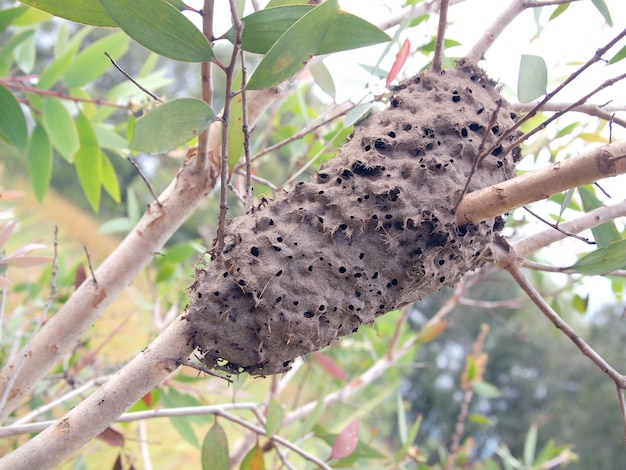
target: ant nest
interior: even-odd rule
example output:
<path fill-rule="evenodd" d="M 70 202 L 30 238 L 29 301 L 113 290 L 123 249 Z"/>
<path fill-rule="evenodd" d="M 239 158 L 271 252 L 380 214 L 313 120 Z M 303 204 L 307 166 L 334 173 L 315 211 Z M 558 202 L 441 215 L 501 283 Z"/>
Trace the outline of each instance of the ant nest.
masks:
<path fill-rule="evenodd" d="M 352 138 L 308 182 L 299 183 L 291 192 L 279 194 L 273 201 L 229 222 L 225 231 L 224 248 L 204 268 L 198 268 L 185 317 L 189 324 L 189 337 L 207 367 L 262 376 L 286 372 L 296 358 L 329 345 L 333 340 L 356 331 L 361 325 L 373 323 L 377 317 L 456 283 L 465 273 L 481 266 L 490 255 L 490 246 L 503 224 L 501 217 L 459 227 L 453 212 L 481 146 L 488 150 L 503 133 L 514 125 L 514 115 L 494 84 L 475 64 L 461 60 L 455 69 L 439 73 L 429 69 L 396 87 L 388 109 L 371 115 L 355 128 Z M 514 176 L 520 149 L 506 153 L 504 147 L 517 136 L 512 135 L 477 165 L 467 192 L 496 184 Z"/>

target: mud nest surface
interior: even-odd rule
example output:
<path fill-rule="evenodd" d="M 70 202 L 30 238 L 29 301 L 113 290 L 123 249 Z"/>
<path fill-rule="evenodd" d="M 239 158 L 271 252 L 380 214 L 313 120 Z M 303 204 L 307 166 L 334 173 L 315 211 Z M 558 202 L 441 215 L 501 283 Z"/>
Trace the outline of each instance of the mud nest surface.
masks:
<path fill-rule="evenodd" d="M 372 115 L 356 127 L 350 140 L 312 178 L 249 214 L 232 220 L 226 228 L 223 250 L 197 272 L 185 318 L 189 321 L 190 341 L 198 348 L 207 367 L 264 376 L 288 371 L 295 358 L 329 345 L 333 340 L 356 331 L 362 325 L 372 323 L 378 316 L 431 294 L 443 287 L 457 282 L 463 274 L 482 265 L 495 233 L 504 225 L 500 218 L 458 227 L 453 211 L 484 139 L 483 148 L 489 148 L 499 135 L 514 124 L 512 113 L 492 81 L 475 65 L 462 60 L 455 69 L 439 73 L 428 70 L 398 85 L 387 109 Z M 469 187 L 469 192 L 512 178 L 520 150 L 507 153 L 499 147 L 479 163 Z"/>

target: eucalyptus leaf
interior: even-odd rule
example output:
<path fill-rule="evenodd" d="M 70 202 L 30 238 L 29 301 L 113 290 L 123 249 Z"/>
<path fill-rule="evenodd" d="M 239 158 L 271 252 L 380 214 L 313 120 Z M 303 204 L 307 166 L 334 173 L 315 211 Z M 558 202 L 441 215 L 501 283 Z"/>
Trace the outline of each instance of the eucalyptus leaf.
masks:
<path fill-rule="evenodd" d="M 78 132 L 80 144 L 79 150 L 73 156 L 74 163 L 80 184 L 86 197 L 92 208 L 96 212 L 98 211 L 100 202 L 101 188 L 102 158 L 95 133 L 88 118 L 81 112 L 76 119 L 76 127 Z"/>
<path fill-rule="evenodd" d="M 222 427 L 216 420 L 215 424 L 208 431 L 203 441 L 201 451 L 201 464 L 203 470 L 229 470 L 229 453 L 226 433 Z"/>
<path fill-rule="evenodd" d="M 42 116 L 43 124 L 48 134 L 53 147 L 70 163 L 73 161 L 73 156 L 80 146 L 78 133 L 74 121 L 66 107 L 62 103 L 61 101 L 55 98 L 46 98 L 43 103 L 42 112 Z"/>
<path fill-rule="evenodd" d="M 608 25 L 612 27 L 614 25 L 613 24 L 609 9 L 604 0 L 591 0 L 594 5 L 603 17 Z"/>
<path fill-rule="evenodd" d="M 115 22 L 102 7 L 98 1 L 92 0 L 20 0 L 25 4 L 52 14 L 56 16 L 80 23 L 96 26 L 116 26 Z"/>
<path fill-rule="evenodd" d="M 42 125 L 38 124 L 34 129 L 30 141 L 28 153 L 28 165 L 30 178 L 33 191 L 39 203 L 42 203 L 50 183 L 52 171 L 52 151 L 48 137 L 48 135 Z"/>
<path fill-rule="evenodd" d="M 151 153 L 158 153 L 173 149 L 185 143 L 198 135 L 209 126 L 215 118 L 213 111 L 204 101 L 194 98 L 179 98 L 161 105 L 135 121 L 134 131 L 130 143 L 130 149 Z"/>
<path fill-rule="evenodd" d="M 518 99 L 523 103 L 530 102 L 539 97 L 546 94 L 547 90 L 547 67 L 543 58 L 535 55 L 522 55 L 521 57 L 518 81 Z"/>
<path fill-rule="evenodd" d="M 129 39 L 124 32 L 120 31 L 103 38 L 92 44 L 79 53 L 75 59 L 68 68 L 64 76 L 64 81 L 67 87 L 72 88 L 81 87 L 86 84 L 93 81 L 102 75 L 112 66 L 110 60 L 105 56 L 105 52 L 109 54 L 113 59 L 117 59 L 125 53 L 128 47 Z"/>
<path fill-rule="evenodd" d="M 278 84 L 289 78 L 303 68 L 319 49 L 332 23 L 339 14 L 337 0 L 329 0 L 312 9 L 290 27 L 272 47 L 264 57 L 254 72 L 248 84 L 248 89 L 262 89 L 269 88 Z"/>
<path fill-rule="evenodd" d="M 26 122 L 23 112 L 19 103 L 13 94 L 6 88 L 0 85 L 0 103 L 3 103 L 0 107 L 0 137 L 16 147 L 21 152 L 25 151 L 28 143 L 28 134 Z"/>
<path fill-rule="evenodd" d="M 611 243 L 607 248 L 600 248 L 586 255 L 569 268 L 580 273 L 590 275 L 604 275 L 626 267 L 626 239 Z"/>
<path fill-rule="evenodd" d="M 213 60 L 214 56 L 211 46 L 202 32 L 173 5 L 167 2 L 150 0 L 98 0 L 107 12 L 128 35 L 147 48 L 163 56 L 177 60 L 188 62 L 204 62 Z"/>

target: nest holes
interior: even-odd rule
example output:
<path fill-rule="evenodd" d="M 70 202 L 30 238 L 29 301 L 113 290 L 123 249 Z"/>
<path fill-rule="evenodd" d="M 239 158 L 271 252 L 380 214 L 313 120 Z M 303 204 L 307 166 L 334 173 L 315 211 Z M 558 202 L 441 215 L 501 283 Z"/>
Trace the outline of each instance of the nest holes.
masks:
<path fill-rule="evenodd" d="M 424 148 L 426 150 L 424 151 L 429 151 L 433 149 L 434 145 L 432 142 L 430 142 L 426 144 Z"/>
<path fill-rule="evenodd" d="M 479 115 L 483 113 L 485 108 L 484 107 L 482 107 L 480 108 L 476 111 L 477 116 L 478 115 Z"/>
<path fill-rule="evenodd" d="M 396 137 L 396 133 L 392 131 L 388 133 L 388 135 L 390 138 L 394 138 Z"/>
<path fill-rule="evenodd" d="M 498 160 L 497 163 L 496 162 L 498 168 L 502 168 L 504 164 L 503 161 Z"/>
<path fill-rule="evenodd" d="M 462 128 L 460 132 L 461 137 L 466 138 L 467 138 L 468 134 L 467 130 L 466 128 Z"/>
<path fill-rule="evenodd" d="M 400 101 L 397 97 L 393 97 L 390 103 L 392 108 L 396 108 L 399 107 L 400 103 Z"/>
<path fill-rule="evenodd" d="M 502 146 L 498 146 L 498 147 L 491 152 L 491 153 L 493 156 L 497 156 L 501 154 L 503 151 L 503 150 Z"/>
<path fill-rule="evenodd" d="M 496 135 L 499 135 L 500 131 L 499 126 L 496 125 L 491 128 L 492 133 Z"/>
<path fill-rule="evenodd" d="M 445 260 L 441 259 L 438 262 L 439 266 L 443 266 L 445 264 Z"/>
<path fill-rule="evenodd" d="M 275 303 L 276 304 L 280 303 L 282 300 L 282 296 L 280 296 L 276 298 Z"/>
<path fill-rule="evenodd" d="M 441 283 L 445 282 L 445 276 L 441 276 L 439 279 L 440 284 Z"/>
<path fill-rule="evenodd" d="M 371 145 L 367 144 L 366 146 L 365 144 L 364 150 L 366 151 L 370 151 L 371 149 Z"/>
<path fill-rule="evenodd" d="M 237 282 L 239 284 L 237 285 L 243 286 L 247 285 L 246 284 L 245 280 L 241 279 Z"/>
<path fill-rule="evenodd" d="M 341 184 L 343 180 L 341 180 L 343 179 L 339 177 L 336 179 L 336 183 L 339 184 Z"/>
<path fill-rule="evenodd" d="M 276 272 L 275 276 L 278 277 L 282 275 L 283 274 L 283 270 L 282 269 L 280 270 L 277 272 Z"/>
<path fill-rule="evenodd" d="M 278 246 L 274 245 L 272 246 L 274 250 L 278 252 L 282 251 L 282 248 Z"/>
<path fill-rule="evenodd" d="M 306 318 L 310 318 L 314 317 L 314 312 L 310 311 L 305 311 L 304 313 L 304 317 Z"/>
<path fill-rule="evenodd" d="M 423 135 L 421 135 L 425 138 L 434 138 L 435 136 L 434 132 L 432 129 L 428 128 L 422 128 Z"/>
<path fill-rule="evenodd" d="M 274 223 L 273 219 L 270 219 L 269 221 L 269 225 L 272 226 L 274 225 Z"/>
<path fill-rule="evenodd" d="M 250 251 L 253 256 L 258 257 L 260 252 L 258 247 L 254 246 L 255 247 L 252 247 Z"/>
<path fill-rule="evenodd" d="M 320 216 L 317 217 L 319 223 L 322 224 L 324 224 L 324 219 Z"/>
<path fill-rule="evenodd" d="M 340 267 L 339 268 L 339 272 L 343 274 L 344 273 L 348 270 L 344 267 L 342 266 Z"/>
<path fill-rule="evenodd" d="M 458 92 L 458 91 L 454 90 L 452 94 L 452 101 L 456 103 L 460 101 L 461 101 L 461 97 Z"/>
<path fill-rule="evenodd" d="M 324 193 L 323 189 L 322 191 L 321 189 L 318 193 L 318 195 L 323 195 Z"/>
<path fill-rule="evenodd" d="M 318 309 L 320 311 L 324 311 L 326 307 L 325 308 L 325 304 L 324 306 L 323 304 L 319 306 Z"/>
<path fill-rule="evenodd" d="M 325 183 L 326 182 L 329 180 L 329 175 L 326 173 L 318 173 L 317 177 L 319 182 Z"/>
<path fill-rule="evenodd" d="M 307 269 L 308 269 L 309 272 L 312 272 L 313 270 L 313 265 L 309 265 Z"/>
<path fill-rule="evenodd" d="M 375 272 L 372 277 L 373 279 L 377 279 L 379 275 L 379 273 L 377 272 Z"/>
<path fill-rule="evenodd" d="M 200 299 L 202 298 L 202 293 L 198 292 L 197 294 L 197 298 Z"/>
<path fill-rule="evenodd" d="M 480 124 L 475 122 L 469 125 L 469 129 L 473 131 L 473 132 L 477 132 L 484 128 L 485 127 Z"/>
<path fill-rule="evenodd" d="M 408 123 L 405 123 L 402 128 L 403 128 L 404 131 L 410 131 L 412 128 L 412 124 Z"/>
<path fill-rule="evenodd" d="M 365 252 L 364 254 L 363 252 L 359 254 L 359 259 L 360 259 L 362 260 L 365 256 Z"/>
<path fill-rule="evenodd" d="M 280 235 L 278 238 L 277 236 L 277 241 L 280 243 L 284 242 L 283 241 L 283 239 Z"/>
<path fill-rule="evenodd" d="M 374 146 L 377 150 L 381 150 L 386 149 L 387 145 L 387 144 L 384 140 L 380 139 L 376 139 L 374 142 Z"/>
<path fill-rule="evenodd" d="M 344 231 L 348 228 L 347 224 L 343 223 L 339 226 L 339 229 Z"/>
<path fill-rule="evenodd" d="M 352 177 L 353 175 L 353 174 L 350 170 L 346 169 L 341 173 L 342 178 L 348 179 Z"/>
<path fill-rule="evenodd" d="M 360 161 L 356 161 L 352 166 L 352 170 L 354 174 L 361 176 L 368 177 L 379 177 L 385 169 L 385 167 L 379 166 L 368 167 L 368 166 L 364 164 Z M 365 195 L 366 200 L 369 196 Z"/>

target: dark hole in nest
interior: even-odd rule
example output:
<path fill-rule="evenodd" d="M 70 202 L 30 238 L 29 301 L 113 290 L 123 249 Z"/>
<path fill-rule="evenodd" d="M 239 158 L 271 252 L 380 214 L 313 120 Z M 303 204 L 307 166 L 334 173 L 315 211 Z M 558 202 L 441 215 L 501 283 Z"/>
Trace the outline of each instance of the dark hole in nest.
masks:
<path fill-rule="evenodd" d="M 392 131 L 388 133 L 388 136 L 392 138 L 395 138 L 396 137 L 396 133 Z"/>
<path fill-rule="evenodd" d="M 405 123 L 403 126 L 403 130 L 406 131 L 410 131 L 412 129 L 412 125 L 409 123 Z"/>
<path fill-rule="evenodd" d="M 304 317 L 307 318 L 312 318 L 314 316 L 314 312 L 310 311 L 306 311 L 305 313 L 304 311 Z"/>
<path fill-rule="evenodd" d="M 346 169 L 341 174 L 342 177 L 346 179 L 348 179 L 353 176 L 353 174 L 350 170 Z"/>
<path fill-rule="evenodd" d="M 374 143 L 374 147 L 379 150 L 385 149 L 387 145 L 385 141 L 381 139 L 376 139 Z"/>
<path fill-rule="evenodd" d="M 494 156 L 497 156 L 501 154 L 503 151 L 503 150 L 502 146 L 499 146 L 490 153 Z"/>
<path fill-rule="evenodd" d="M 475 132 L 476 132 L 483 128 L 483 126 L 478 123 L 474 123 L 476 122 L 469 124 L 470 131 L 471 130 Z"/>
<path fill-rule="evenodd" d="M 385 168 L 381 166 L 377 166 L 369 167 L 364 164 L 360 161 L 356 161 L 352 166 L 352 170 L 354 174 L 361 176 L 368 177 L 380 177 Z M 366 194 L 365 198 L 367 199 L 368 197 Z"/>

